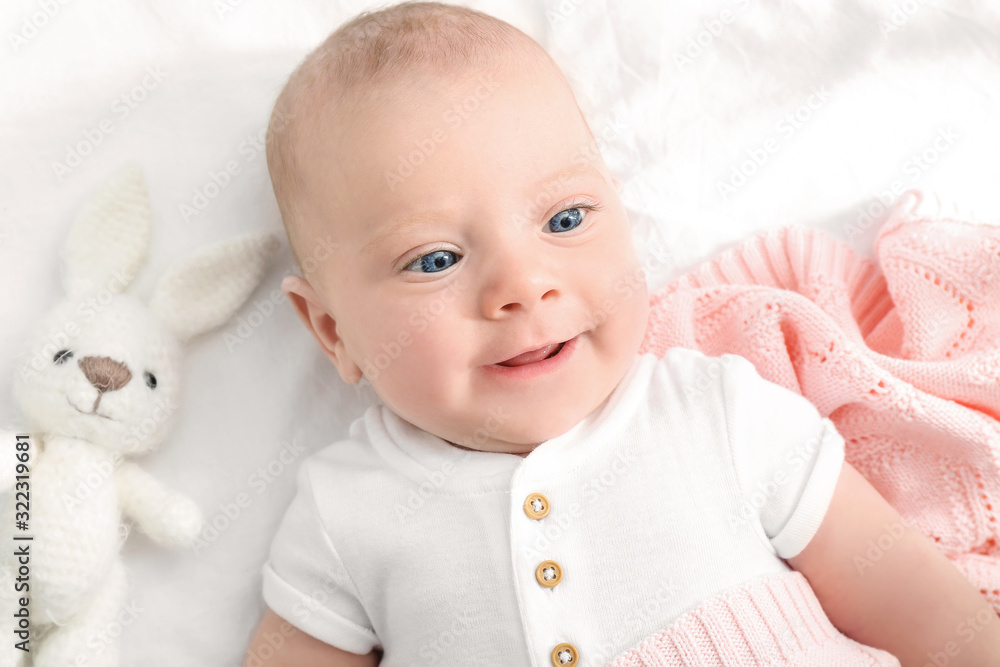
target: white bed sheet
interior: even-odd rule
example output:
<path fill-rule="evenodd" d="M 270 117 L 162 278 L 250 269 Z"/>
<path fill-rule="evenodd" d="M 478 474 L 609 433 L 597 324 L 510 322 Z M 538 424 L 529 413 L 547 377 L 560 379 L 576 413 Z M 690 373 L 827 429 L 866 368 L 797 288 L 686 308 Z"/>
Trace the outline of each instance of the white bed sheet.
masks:
<path fill-rule="evenodd" d="M 1000 9 L 996 2 L 805 2 L 602 0 L 485 0 L 466 3 L 515 23 L 548 48 L 571 81 L 613 172 L 619 176 L 653 288 L 756 231 L 794 223 L 821 227 L 868 255 L 876 225 L 858 219 L 895 185 L 935 190 L 973 216 L 999 219 L 996 159 L 1000 132 Z M 94 188 L 130 159 L 143 167 L 153 203 L 154 227 L 150 258 L 132 290 L 145 297 L 167 263 L 197 246 L 256 228 L 282 232 L 260 143 L 273 100 L 292 68 L 339 23 L 375 2 L 302 0 L 106 1 L 6 0 L 0 10 L 0 135 L 6 159 L 0 164 L 0 282 L 6 287 L 0 343 L 0 371 L 10 379 L 15 354 L 33 322 L 60 298 L 58 252 L 69 223 Z M 167 552 L 134 531 L 123 550 L 136 616 L 124 615 L 123 665 L 237 665 L 263 610 L 259 574 L 273 532 L 294 491 L 294 472 L 303 457 L 341 436 L 375 397 L 367 384 L 352 388 L 341 382 L 280 294 L 279 283 L 293 266 L 284 239 L 280 257 L 238 318 L 275 306 L 242 344 L 230 349 L 223 334 L 236 334 L 239 319 L 194 341 L 186 360 L 185 394 L 176 426 L 165 447 L 142 461 L 160 479 L 193 496 L 217 529 L 205 530 L 207 547 L 196 552 Z M 242 170 L 197 216 L 182 211 L 230 159 Z M 0 394 L 0 426 L 19 424 L 8 381 Z"/>

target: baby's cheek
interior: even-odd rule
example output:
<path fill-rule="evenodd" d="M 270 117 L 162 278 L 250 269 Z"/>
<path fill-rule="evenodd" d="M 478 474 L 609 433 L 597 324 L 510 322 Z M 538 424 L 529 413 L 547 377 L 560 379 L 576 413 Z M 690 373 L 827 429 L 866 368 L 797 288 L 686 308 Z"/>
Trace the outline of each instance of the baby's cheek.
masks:
<path fill-rule="evenodd" d="M 412 344 L 412 338 L 406 326 L 396 317 L 385 309 L 370 304 L 366 307 L 356 309 L 353 316 L 347 324 L 338 323 L 338 332 L 343 336 L 348 346 L 352 357 L 369 381 L 377 388 L 379 382 L 383 382 L 395 372 L 395 368 L 405 356 L 406 351 Z"/>
<path fill-rule="evenodd" d="M 374 386 L 382 399 L 405 418 L 419 425 L 424 420 L 447 411 L 455 402 L 461 384 L 460 369 L 467 368 L 469 362 L 461 360 L 459 351 L 449 350 L 446 346 L 429 344 L 425 337 L 409 338 L 409 344 L 394 341 L 389 344 L 390 349 L 381 360 L 385 367 Z"/>
<path fill-rule="evenodd" d="M 395 326 L 387 326 L 380 337 L 375 351 L 379 357 L 379 363 L 386 365 L 385 372 L 393 378 L 395 382 L 404 384 L 412 390 L 431 391 L 433 387 L 439 383 L 447 367 L 454 367 L 456 351 L 452 349 L 453 343 L 445 332 L 439 332 L 429 326 L 420 332 L 406 323 L 400 323 Z"/>

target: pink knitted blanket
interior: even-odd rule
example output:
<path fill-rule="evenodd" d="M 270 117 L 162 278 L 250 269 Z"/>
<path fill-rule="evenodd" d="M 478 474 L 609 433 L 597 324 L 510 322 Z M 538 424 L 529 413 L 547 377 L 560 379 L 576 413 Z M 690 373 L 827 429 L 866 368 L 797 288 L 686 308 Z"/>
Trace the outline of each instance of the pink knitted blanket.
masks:
<path fill-rule="evenodd" d="M 672 346 L 692 347 L 712 356 L 733 352 L 749 359 L 763 377 L 805 396 L 834 422 L 846 441 L 845 458 L 914 526 L 927 534 L 1000 614 L 1000 551 L 997 520 L 1000 495 L 1000 226 L 948 218 L 915 190 L 903 194 L 881 222 L 875 245 L 876 264 L 820 230 L 792 226 L 760 234 L 690 271 L 652 295 L 649 325 L 640 351 L 661 355 Z M 873 543 L 864 557 L 874 563 L 890 545 Z"/>

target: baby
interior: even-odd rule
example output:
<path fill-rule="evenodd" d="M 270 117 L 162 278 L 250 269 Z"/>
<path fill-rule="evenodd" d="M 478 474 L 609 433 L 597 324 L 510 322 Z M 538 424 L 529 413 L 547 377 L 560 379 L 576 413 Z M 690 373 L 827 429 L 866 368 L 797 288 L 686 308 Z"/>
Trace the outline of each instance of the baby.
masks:
<path fill-rule="evenodd" d="M 292 251 L 305 277 L 288 276 L 282 286 L 295 310 L 347 384 L 366 378 L 382 402 L 352 423 L 348 437 L 310 456 L 298 470 L 298 493 L 284 516 L 262 574 L 267 610 L 244 664 L 297 666 L 520 665 L 1000 665 L 1000 619 L 927 537 L 915 530 L 844 460 L 844 440 L 806 398 L 761 378 L 743 357 L 672 347 L 662 358 L 640 353 L 650 300 L 616 179 L 608 172 L 565 77 L 539 44 L 507 23 L 465 8 L 419 1 L 360 15 L 333 33 L 294 72 L 275 104 L 267 145 L 268 167 Z M 894 542 L 869 569 L 854 562 L 888 534 Z"/>

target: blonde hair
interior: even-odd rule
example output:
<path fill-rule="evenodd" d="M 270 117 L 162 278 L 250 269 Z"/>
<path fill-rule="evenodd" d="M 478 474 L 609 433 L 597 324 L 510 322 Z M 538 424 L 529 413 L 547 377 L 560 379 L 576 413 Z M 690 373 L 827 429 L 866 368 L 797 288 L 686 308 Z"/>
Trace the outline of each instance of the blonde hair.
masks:
<path fill-rule="evenodd" d="M 437 2 L 415 2 L 411 1 L 372 11 L 363 12 L 338 28 L 304 59 L 292 73 L 274 104 L 266 135 L 266 158 L 271 181 L 293 255 L 301 271 L 305 254 L 292 232 L 301 226 L 305 213 L 302 205 L 303 181 L 296 157 L 296 148 L 331 114 L 348 115 L 359 107 L 368 93 L 378 86 L 389 86 L 420 67 L 447 76 L 478 67 L 513 62 L 515 57 L 534 50 L 544 57 L 532 59 L 541 67 L 558 68 L 541 46 L 530 37 L 507 22 L 469 8 Z"/>

